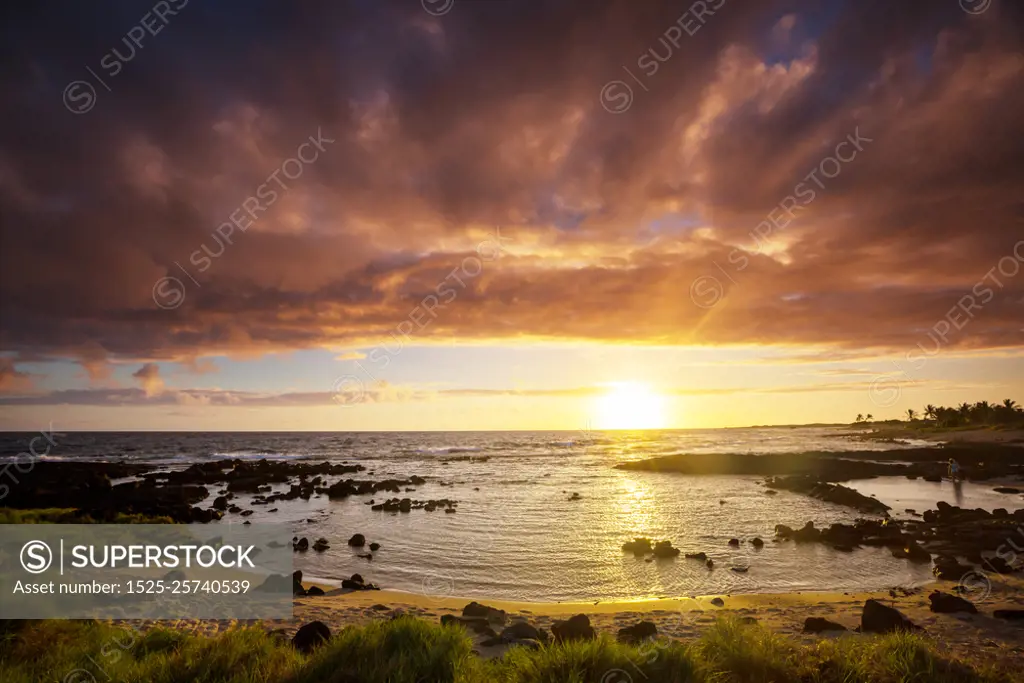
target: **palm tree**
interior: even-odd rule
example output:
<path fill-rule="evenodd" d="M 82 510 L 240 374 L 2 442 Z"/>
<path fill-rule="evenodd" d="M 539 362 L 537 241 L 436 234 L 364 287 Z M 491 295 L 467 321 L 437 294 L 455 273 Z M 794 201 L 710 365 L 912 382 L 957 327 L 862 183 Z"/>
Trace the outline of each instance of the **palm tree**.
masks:
<path fill-rule="evenodd" d="M 909 407 L 906 412 L 907 416 L 909 422 L 913 422 L 916 419 L 917 415 L 915 410 Z"/>
<path fill-rule="evenodd" d="M 864 417 L 863 414 L 858 414 L 855 419 L 855 423 L 859 423 L 864 421 Z"/>
<path fill-rule="evenodd" d="M 1017 409 L 1016 401 L 1012 399 L 1005 399 L 1002 404 L 1004 408 L 1010 411 L 1016 411 Z"/>
<path fill-rule="evenodd" d="M 873 421 L 873 415 L 871 414 L 867 414 L 864 421 L 869 422 Z"/>
<path fill-rule="evenodd" d="M 935 405 L 929 404 L 924 407 L 924 415 L 926 419 L 936 420 L 937 416 L 937 410 Z"/>

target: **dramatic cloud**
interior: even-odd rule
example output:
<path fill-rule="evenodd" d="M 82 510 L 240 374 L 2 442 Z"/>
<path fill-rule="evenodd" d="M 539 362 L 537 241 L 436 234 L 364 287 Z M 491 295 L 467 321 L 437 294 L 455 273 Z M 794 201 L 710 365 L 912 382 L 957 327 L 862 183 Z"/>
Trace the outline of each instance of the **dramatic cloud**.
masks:
<path fill-rule="evenodd" d="M 164 388 L 164 383 L 160 375 L 159 367 L 153 363 L 148 363 L 143 365 L 140 369 L 133 373 L 132 377 L 138 380 L 146 396 L 150 397 L 158 395 L 162 393 Z"/>
<path fill-rule="evenodd" d="M 319 347 L 350 350 L 404 335 L 418 339 L 583 339 L 668 344 L 827 344 L 841 349 L 992 348 L 1019 346 L 1024 322 L 1024 226 L 1020 190 L 1024 185 L 1024 23 L 1020 3 L 996 2 L 983 14 L 967 15 L 955 2 L 726 2 L 696 25 L 680 3 L 615 0 L 458 1 L 444 17 L 429 16 L 416 1 L 288 3 L 187 3 L 113 71 L 107 58 L 147 9 L 131 2 L 79 5 L 22 4 L 3 31 L 7 66 L 0 85 L 6 107 L 0 137 L 0 349 L 19 361 L 72 357 L 99 384 L 109 377 L 110 360 L 147 362 L 134 376 L 151 399 L 164 388 L 154 361 L 174 359 L 206 372 L 197 357 Z M 612 114 L 601 90 L 618 79 L 633 90 L 629 108 Z M 83 91 L 64 88 L 79 79 L 95 87 L 95 107 L 81 114 Z M 3 390 L 26 384 L 9 359 L 0 369 Z M 159 398 L 197 403 L 219 399 L 192 392 Z"/>
<path fill-rule="evenodd" d="M 32 376 L 28 373 L 19 371 L 11 358 L 0 357 L 0 393 L 23 393 L 31 391 L 33 387 Z"/>

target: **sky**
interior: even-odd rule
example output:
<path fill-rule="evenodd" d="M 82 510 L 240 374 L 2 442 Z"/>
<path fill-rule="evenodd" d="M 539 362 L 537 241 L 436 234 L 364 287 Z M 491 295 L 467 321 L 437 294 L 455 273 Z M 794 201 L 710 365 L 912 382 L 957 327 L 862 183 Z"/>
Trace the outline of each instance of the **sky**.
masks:
<path fill-rule="evenodd" d="M 305 2 L 168 0 L 152 3 L 19 3 L 3 10 L 0 139 L 0 430 L 434 430 L 700 428 L 852 421 L 858 413 L 893 419 L 923 405 L 1024 398 L 1024 8 L 1008 0 L 717 0 L 673 2 L 622 0 L 310 0 Z"/>

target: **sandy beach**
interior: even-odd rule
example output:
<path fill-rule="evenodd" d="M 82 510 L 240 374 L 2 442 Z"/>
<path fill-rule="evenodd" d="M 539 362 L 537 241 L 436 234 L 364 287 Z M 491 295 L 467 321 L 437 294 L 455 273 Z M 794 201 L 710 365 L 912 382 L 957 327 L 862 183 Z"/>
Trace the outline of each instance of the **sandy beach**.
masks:
<path fill-rule="evenodd" d="M 657 625 L 659 639 L 693 640 L 720 617 L 754 621 L 769 630 L 809 645 L 822 638 L 856 637 L 864 601 L 874 598 L 901 611 L 951 654 L 968 660 L 1003 664 L 1024 658 L 1024 623 L 993 618 L 994 609 L 1024 609 L 1024 579 L 1005 576 L 991 576 L 992 594 L 977 603 L 979 614 L 940 614 L 930 611 L 928 596 L 933 590 L 953 591 L 952 583 L 941 582 L 915 589 L 873 593 L 829 593 L 813 592 L 778 594 L 710 595 L 627 602 L 567 603 L 538 603 L 480 599 L 476 601 L 508 613 L 509 622 L 526 621 L 536 627 L 550 631 L 551 623 L 584 613 L 598 632 L 614 637 L 619 629 L 646 620 Z M 324 596 L 296 598 L 294 619 L 262 622 L 263 626 L 290 638 L 303 624 L 319 620 L 335 631 L 404 613 L 437 623 L 445 615 L 459 615 L 472 598 L 417 595 L 398 591 L 350 591 L 322 585 Z M 209 636 L 235 625 L 230 621 L 179 622 L 176 626 Z M 848 632 L 802 633 L 807 617 L 821 617 L 845 626 Z M 508 646 L 482 646 L 487 637 L 469 632 L 481 657 L 499 657 Z M 719 597 L 724 605 L 712 604 Z"/>

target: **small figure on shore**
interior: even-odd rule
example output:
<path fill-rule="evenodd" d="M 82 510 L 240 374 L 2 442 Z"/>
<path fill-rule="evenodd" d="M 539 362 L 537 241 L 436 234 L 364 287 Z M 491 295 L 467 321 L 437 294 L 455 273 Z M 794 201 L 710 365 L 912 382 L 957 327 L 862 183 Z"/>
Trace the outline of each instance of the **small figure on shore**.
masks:
<path fill-rule="evenodd" d="M 953 482 L 957 482 L 960 478 L 960 467 L 958 462 L 954 459 L 950 457 L 948 465 L 948 473 L 950 478 Z"/>

